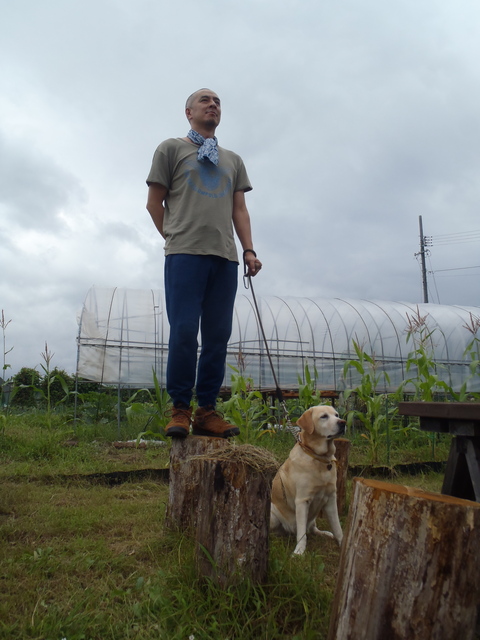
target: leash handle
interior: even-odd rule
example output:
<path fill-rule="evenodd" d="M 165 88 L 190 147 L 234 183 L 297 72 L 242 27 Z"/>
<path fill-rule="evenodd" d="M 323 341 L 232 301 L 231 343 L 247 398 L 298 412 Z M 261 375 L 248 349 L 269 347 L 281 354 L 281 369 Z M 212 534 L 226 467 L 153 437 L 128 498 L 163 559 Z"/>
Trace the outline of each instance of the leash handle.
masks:
<path fill-rule="evenodd" d="M 265 346 L 266 352 L 268 357 L 274 380 L 276 387 L 276 395 L 280 402 L 284 402 L 282 390 L 280 389 L 277 378 L 267 341 L 256 298 L 250 275 L 249 276 L 246 270 L 244 277 L 244 282 L 246 278 L 249 285 L 244 288 L 250 288 L 252 295 L 254 304 L 255 312 Z"/>
<path fill-rule="evenodd" d="M 244 260 L 245 271 L 243 276 L 245 289 L 251 289 L 254 305 L 255 313 L 264 343 L 267 355 L 271 369 L 276 388 L 275 392 L 277 400 L 281 404 L 286 422 L 286 428 L 298 441 L 298 433 L 300 432 L 300 428 L 292 424 L 283 394 L 278 382 L 275 370 L 269 348 L 264 329 L 259 310 L 252 282 L 251 277 L 248 273 L 248 268 Z"/>

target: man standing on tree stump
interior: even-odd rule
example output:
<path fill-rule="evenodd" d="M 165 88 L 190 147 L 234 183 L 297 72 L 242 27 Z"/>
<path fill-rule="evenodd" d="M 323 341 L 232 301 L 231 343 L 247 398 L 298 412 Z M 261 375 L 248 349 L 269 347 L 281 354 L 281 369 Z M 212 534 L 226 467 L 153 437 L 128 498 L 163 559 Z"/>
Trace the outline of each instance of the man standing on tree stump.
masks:
<path fill-rule="evenodd" d="M 243 248 L 243 259 L 250 275 L 255 276 L 262 266 L 253 248 L 250 220 L 244 193 L 252 189 L 242 160 L 237 154 L 218 146 L 215 132 L 221 117 L 221 102 L 217 94 L 208 89 L 199 89 L 187 99 L 185 112 L 191 128 L 186 137 L 168 139 L 161 143 L 155 152 L 147 183 L 149 188 L 147 208 L 157 229 L 165 240 L 165 293 L 170 332 L 167 372 L 167 390 L 173 402 L 172 417 L 166 428 L 166 436 L 185 438 L 192 427 L 192 434 L 226 438 L 238 435 L 239 429 L 229 423 L 214 409 L 224 376 L 227 344 L 231 334 L 234 303 L 237 287 L 239 262 L 234 239 L 234 228 Z M 192 417 L 191 402 L 194 386 L 199 406 Z M 197 340 L 199 325 L 201 333 L 201 351 L 197 366 Z"/>

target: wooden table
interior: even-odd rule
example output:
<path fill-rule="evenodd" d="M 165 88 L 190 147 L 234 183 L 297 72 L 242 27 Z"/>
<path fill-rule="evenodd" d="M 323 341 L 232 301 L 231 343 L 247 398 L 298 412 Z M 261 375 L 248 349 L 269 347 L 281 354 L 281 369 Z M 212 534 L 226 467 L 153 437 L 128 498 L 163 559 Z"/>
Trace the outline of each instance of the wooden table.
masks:
<path fill-rule="evenodd" d="M 453 436 L 442 489 L 442 494 L 480 502 L 480 403 L 428 402 L 415 402 L 399 402 L 399 415 L 420 417 L 420 429 L 424 431 L 453 434 Z"/>

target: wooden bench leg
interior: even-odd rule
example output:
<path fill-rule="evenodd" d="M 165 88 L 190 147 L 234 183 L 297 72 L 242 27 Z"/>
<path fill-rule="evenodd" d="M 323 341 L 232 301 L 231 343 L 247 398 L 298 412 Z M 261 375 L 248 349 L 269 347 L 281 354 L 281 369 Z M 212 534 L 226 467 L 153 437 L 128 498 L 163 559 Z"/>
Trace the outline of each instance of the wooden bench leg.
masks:
<path fill-rule="evenodd" d="M 469 437 L 465 438 L 466 442 L 466 458 L 475 497 L 474 500 L 480 502 L 480 437 Z"/>
<path fill-rule="evenodd" d="M 442 494 L 475 501 L 480 501 L 480 480 L 479 457 L 479 446 L 478 442 L 479 438 L 475 438 L 460 436 L 456 436 L 452 440 L 442 488 Z"/>

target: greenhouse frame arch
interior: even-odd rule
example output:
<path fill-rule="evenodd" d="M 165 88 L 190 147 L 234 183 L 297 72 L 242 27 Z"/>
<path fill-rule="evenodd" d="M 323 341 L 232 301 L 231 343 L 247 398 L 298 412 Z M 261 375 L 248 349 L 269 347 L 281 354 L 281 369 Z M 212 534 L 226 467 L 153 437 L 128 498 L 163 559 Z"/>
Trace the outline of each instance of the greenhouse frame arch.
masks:
<path fill-rule="evenodd" d="M 408 331 L 415 319 L 423 321 L 439 377 L 457 391 L 470 374 L 469 361 L 464 351 L 472 341 L 480 323 L 480 306 L 468 307 L 383 301 L 330 298 L 268 296 L 257 299 L 260 317 L 279 386 L 285 390 L 296 390 L 303 381 L 307 365 L 318 389 L 337 392 L 357 385 L 361 378 L 350 368 L 346 381 L 343 376 L 344 363 L 357 357 L 352 344 L 354 340 L 370 355 L 374 356 L 380 370 L 388 372 L 390 383 L 378 391 L 393 391 L 407 378 L 406 363 L 413 346 L 407 339 Z M 153 371 L 164 388 L 168 346 L 169 330 L 163 291 L 92 287 L 89 291 L 78 319 L 77 377 L 107 385 L 136 388 L 152 387 Z M 269 390 L 276 386 L 252 296 L 239 293 L 235 303 L 233 328 L 228 347 L 224 387 L 229 388 L 233 368 L 252 380 L 256 389 Z M 471 391 L 480 391 L 480 377 L 470 377 L 467 388 Z"/>

